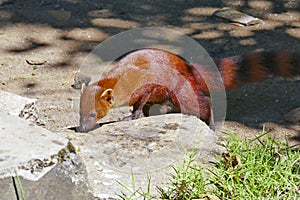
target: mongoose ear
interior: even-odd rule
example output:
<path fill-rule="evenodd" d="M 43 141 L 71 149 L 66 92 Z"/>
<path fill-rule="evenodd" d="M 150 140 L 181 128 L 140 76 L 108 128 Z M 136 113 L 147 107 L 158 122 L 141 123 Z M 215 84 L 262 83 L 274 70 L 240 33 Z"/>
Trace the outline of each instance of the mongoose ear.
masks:
<path fill-rule="evenodd" d="M 101 94 L 101 98 L 103 98 L 112 105 L 114 102 L 114 100 L 113 89 L 107 89 Z"/>
<path fill-rule="evenodd" d="M 83 94 L 83 92 L 86 88 L 86 84 L 84 82 L 81 87 L 81 94 Z"/>

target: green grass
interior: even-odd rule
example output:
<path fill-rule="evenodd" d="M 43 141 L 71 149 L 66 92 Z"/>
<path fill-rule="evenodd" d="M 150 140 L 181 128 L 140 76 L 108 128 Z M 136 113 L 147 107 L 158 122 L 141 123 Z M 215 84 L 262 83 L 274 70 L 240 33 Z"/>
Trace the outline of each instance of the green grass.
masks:
<path fill-rule="evenodd" d="M 140 192 L 139 190 L 135 189 L 135 178 L 133 173 L 131 177 L 132 178 L 131 183 L 132 181 L 132 188 L 131 188 L 127 186 L 121 182 L 117 181 L 119 185 L 124 188 L 127 194 L 126 195 L 123 191 L 122 194 L 117 194 L 121 199 L 126 200 L 138 199 L 141 200 L 141 199 L 146 200 L 155 199 L 155 198 L 151 196 L 150 192 L 151 192 L 150 184 L 151 180 L 151 178 L 149 175 L 148 177 L 147 192 Z"/>
<path fill-rule="evenodd" d="M 157 187 L 160 193 L 161 194 L 160 199 L 186 199 L 186 200 L 198 198 L 207 196 L 205 193 L 205 181 L 203 177 L 203 169 L 201 165 L 198 165 L 194 163 L 194 159 L 196 154 L 187 152 L 188 158 L 188 160 L 183 162 L 183 164 L 177 167 L 172 167 L 174 171 L 174 172 L 171 176 L 171 181 L 172 179 L 171 186 L 167 189 L 165 189 L 161 187 Z"/>
<path fill-rule="evenodd" d="M 26 200 L 25 195 L 24 189 L 23 188 L 22 183 L 19 176 L 17 172 L 15 171 L 16 176 L 11 178 L 13 179 L 13 182 L 14 187 L 15 191 L 16 199 L 19 200 L 20 198 L 18 193 L 18 189 L 19 188 L 21 195 L 21 200 Z M 15 178 L 17 181 L 17 183 L 15 183 Z M 18 188 L 16 187 L 18 186 Z"/>
<path fill-rule="evenodd" d="M 278 142 L 271 138 L 267 133 L 263 133 L 262 135 L 250 141 L 239 138 L 232 134 L 227 134 L 231 137 L 223 144 L 219 144 L 225 147 L 227 152 L 217 157 L 217 162 L 207 167 L 209 169 L 204 171 L 203 165 L 194 163 L 195 154 L 188 152 L 188 159 L 180 165 L 173 168 L 174 172 L 171 176 L 171 183 L 167 188 L 157 187 L 160 197 L 150 197 L 150 187 L 146 193 L 131 191 L 131 194 L 139 194 L 142 199 L 170 199 L 174 200 L 205 199 L 275 199 L 300 199 L 300 150 L 290 147 L 287 142 Z M 127 196 L 123 194 L 123 199 L 133 199 L 132 196 Z"/>
<path fill-rule="evenodd" d="M 274 140 L 269 136 L 265 139 L 261 139 L 267 132 L 251 141 L 243 140 L 230 133 L 230 139 L 224 146 L 229 153 L 223 156 L 210 171 L 209 184 L 214 186 L 213 194 L 221 199 L 296 199 L 300 198 L 300 150 L 292 150 L 292 149 L 287 142 L 278 142 Z M 240 160 L 238 165 L 233 164 L 236 157 Z"/>

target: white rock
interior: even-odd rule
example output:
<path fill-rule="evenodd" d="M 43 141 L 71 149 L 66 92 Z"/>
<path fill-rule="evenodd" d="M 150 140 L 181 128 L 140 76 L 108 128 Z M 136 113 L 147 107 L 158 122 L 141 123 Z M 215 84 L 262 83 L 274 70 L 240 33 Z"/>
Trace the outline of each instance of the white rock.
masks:
<path fill-rule="evenodd" d="M 36 101 L 36 99 L 32 99 L 25 97 L 20 96 L 16 94 L 11 93 L 4 91 L 0 91 L 0 112 L 4 112 L 8 113 L 12 115 L 18 116 L 25 107 L 26 105 L 30 105 L 35 103 Z"/>
<path fill-rule="evenodd" d="M 1 178 L 18 175 L 30 180 L 37 180 L 54 167 L 54 165 L 48 166 L 38 169 L 34 166 L 39 166 L 38 163 L 48 163 L 52 160 L 51 156 L 55 155 L 67 145 L 68 140 L 63 137 L 44 129 L 16 116 L 10 115 L 4 112 L 0 112 L 0 139 L 1 143 L 0 148 L 0 178 Z M 22 169 L 30 167 L 31 169 Z M 54 163 L 57 159 L 53 159 Z"/>
<path fill-rule="evenodd" d="M 99 197 L 108 196 L 112 198 L 116 198 L 116 194 L 121 194 L 121 191 L 125 191 L 118 182 L 120 182 L 128 187 L 132 187 L 132 174 L 134 177 L 136 188 L 140 188 L 144 191 L 147 191 L 148 177 L 151 176 L 151 182 L 152 192 L 156 192 L 155 186 L 159 185 L 162 186 L 167 183 L 170 178 L 168 174 L 172 172 L 171 165 L 175 165 L 184 159 L 185 151 L 196 151 L 198 156 L 197 160 L 200 162 L 207 162 L 213 160 L 213 156 L 216 151 L 219 151 L 219 147 L 215 144 L 217 137 L 204 122 L 193 116 L 188 116 L 180 114 L 163 115 L 143 118 L 136 120 L 119 122 L 107 124 L 95 130 L 84 135 L 79 139 L 71 140 L 74 144 L 80 146 L 81 151 L 79 153 L 87 167 L 87 171 L 89 184 L 95 196 Z M 104 170 L 99 172 L 98 168 L 94 164 L 97 160 Z M 101 180 L 104 184 L 95 184 L 95 180 Z M 107 176 L 107 170 L 111 172 Z M 120 132 L 124 134 L 117 134 Z"/>

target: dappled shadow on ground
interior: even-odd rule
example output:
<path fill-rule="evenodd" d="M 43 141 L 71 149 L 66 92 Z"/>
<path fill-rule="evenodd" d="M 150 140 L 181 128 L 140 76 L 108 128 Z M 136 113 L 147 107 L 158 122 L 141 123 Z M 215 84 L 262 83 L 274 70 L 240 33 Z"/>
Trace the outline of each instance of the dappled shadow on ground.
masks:
<path fill-rule="evenodd" d="M 31 97 L 40 99 L 45 118 L 49 123 L 47 128 L 61 127 L 72 124 L 75 119 L 67 114 L 72 109 L 68 99 L 72 98 L 72 90 L 70 86 L 73 80 L 74 74 L 88 53 L 102 41 L 111 36 L 120 32 L 134 28 L 149 27 L 164 27 L 174 29 L 190 36 L 199 42 L 208 52 L 211 56 L 219 58 L 247 52 L 251 50 L 263 48 L 268 49 L 275 49 L 300 50 L 300 2 L 291 0 L 285 1 L 278 0 L 254 1 L 246 0 L 232 1 L 218 0 L 214 1 L 208 0 L 200 1 L 186 0 L 170 1 L 166 0 L 152 1 L 102 1 L 94 0 L 80 1 L 76 0 L 60 1 L 34 1 L 16 0 L 0 7 L 0 34 L 1 44 L 0 51 L 2 55 L 0 88 Z M 283 124 L 280 116 L 296 106 L 300 106 L 299 97 L 299 80 L 291 86 L 282 82 L 269 82 L 265 85 L 248 86 L 236 91 L 228 93 L 228 119 L 240 122 L 249 126 L 258 128 L 253 122 L 264 122 L 271 121 L 276 123 Z M 262 19 L 263 23 L 252 26 L 240 26 L 212 16 L 216 10 L 227 6 L 241 11 Z M 43 66 L 34 68 L 25 62 L 28 59 L 46 62 Z M 287 86 L 284 90 L 282 84 Z M 49 121 L 49 116 L 53 117 Z M 48 106 L 57 105 L 53 107 Z"/>

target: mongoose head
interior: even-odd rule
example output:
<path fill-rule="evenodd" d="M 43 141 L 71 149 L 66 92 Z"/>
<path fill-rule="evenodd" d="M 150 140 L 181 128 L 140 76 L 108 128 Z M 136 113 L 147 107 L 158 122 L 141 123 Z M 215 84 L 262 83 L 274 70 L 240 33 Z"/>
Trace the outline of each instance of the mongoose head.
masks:
<path fill-rule="evenodd" d="M 112 106 L 114 102 L 113 90 L 109 88 L 104 88 L 100 86 L 94 84 L 87 87 L 84 83 L 82 86 L 80 100 L 80 121 L 79 132 L 87 132 L 93 129 L 96 124 L 97 121 L 106 115 Z"/>

